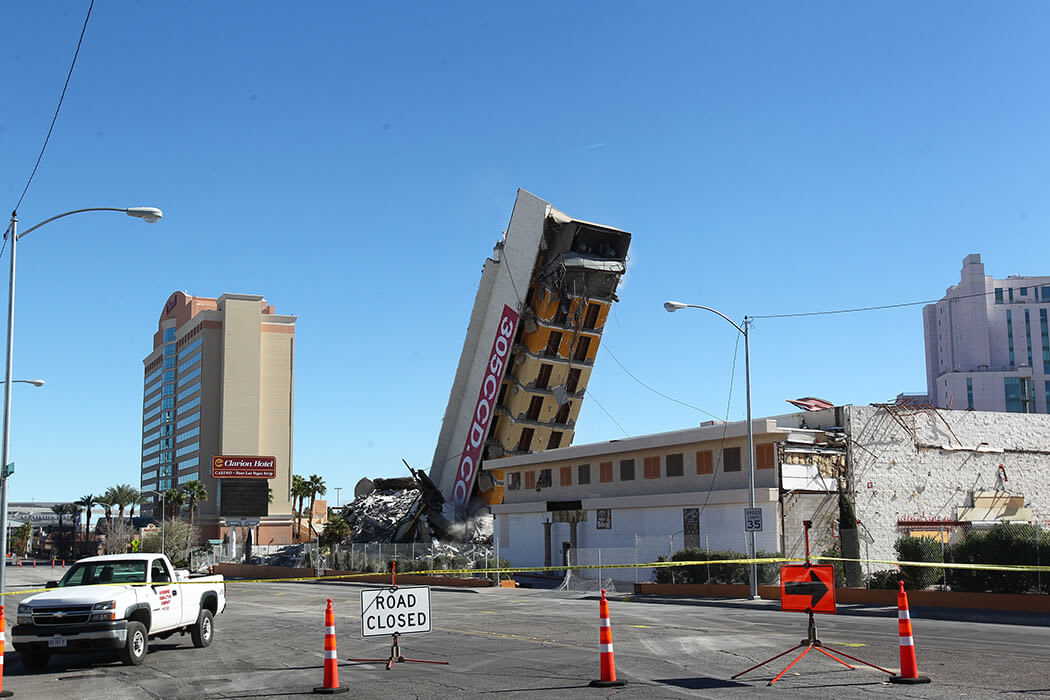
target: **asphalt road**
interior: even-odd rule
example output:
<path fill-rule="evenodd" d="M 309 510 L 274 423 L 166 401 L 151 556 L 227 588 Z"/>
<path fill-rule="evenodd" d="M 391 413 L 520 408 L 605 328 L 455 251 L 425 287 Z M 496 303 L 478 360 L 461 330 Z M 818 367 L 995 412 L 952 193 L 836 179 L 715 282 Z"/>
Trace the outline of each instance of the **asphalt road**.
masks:
<path fill-rule="evenodd" d="M 23 697 L 188 698 L 269 698 L 305 696 L 322 683 L 325 600 L 332 597 L 335 606 L 340 682 L 356 697 L 462 698 L 490 695 L 568 697 L 718 698 L 740 696 L 868 698 L 875 696 L 937 698 L 1050 697 L 1050 627 L 913 618 L 919 669 L 934 680 L 926 686 L 889 685 L 883 672 L 861 666 L 851 671 L 813 651 L 771 689 L 765 683 L 795 655 L 787 656 L 734 682 L 731 675 L 798 644 L 806 630 L 806 615 L 781 612 L 769 603 L 714 604 L 657 600 L 610 601 L 617 673 L 628 685 L 612 689 L 590 688 L 588 682 L 599 677 L 598 600 L 528 589 L 432 589 L 433 632 L 402 637 L 402 652 L 409 658 L 450 661 L 448 666 L 404 663 L 387 672 L 384 663 L 348 662 L 349 657 L 387 657 L 390 645 L 385 638 L 364 640 L 360 635 L 360 585 L 336 583 L 230 584 L 228 610 L 216 619 L 216 639 L 209 649 L 193 649 L 188 637 L 153 642 L 144 666 L 127 668 L 106 655 L 55 656 L 46 672 L 26 674 L 13 650 L 5 653 L 5 688 Z M 894 671 L 899 667 L 896 610 L 868 608 L 863 615 L 845 614 L 817 617 L 818 637 L 826 644 Z M 9 590 L 38 585 L 50 577 L 50 570 L 8 570 Z M 9 630 L 20 595 L 5 596 Z"/>

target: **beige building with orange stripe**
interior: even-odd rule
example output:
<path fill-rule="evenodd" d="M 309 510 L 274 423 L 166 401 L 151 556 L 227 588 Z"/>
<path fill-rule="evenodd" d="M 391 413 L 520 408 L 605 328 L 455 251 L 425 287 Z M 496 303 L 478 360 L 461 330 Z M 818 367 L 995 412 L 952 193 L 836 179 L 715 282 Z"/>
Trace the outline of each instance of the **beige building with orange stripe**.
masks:
<path fill-rule="evenodd" d="M 253 541 L 262 544 L 291 542 L 292 417 L 294 382 L 294 337 L 296 317 L 276 314 L 272 305 L 259 295 L 225 294 L 217 298 L 194 297 L 178 291 L 166 300 L 153 341 L 153 350 L 144 360 L 143 443 L 140 482 L 142 492 L 176 489 L 196 479 L 208 489 L 209 499 L 199 504 L 197 517 L 204 539 L 223 537 L 230 521 L 259 520 L 253 528 Z M 275 456 L 278 476 L 270 480 L 212 479 L 211 462 L 214 455 Z M 160 499 L 153 494 L 151 504 L 159 514 Z"/>

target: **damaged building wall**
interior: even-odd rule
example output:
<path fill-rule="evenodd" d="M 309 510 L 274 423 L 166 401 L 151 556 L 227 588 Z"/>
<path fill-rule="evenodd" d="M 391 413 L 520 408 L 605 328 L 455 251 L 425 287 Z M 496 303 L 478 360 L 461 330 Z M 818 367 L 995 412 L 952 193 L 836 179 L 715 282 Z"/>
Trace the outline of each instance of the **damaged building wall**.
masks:
<path fill-rule="evenodd" d="M 875 405 L 844 407 L 849 456 L 849 483 L 854 496 L 857 517 L 861 522 L 861 555 L 865 558 L 890 560 L 895 558 L 894 543 L 898 537 L 916 531 L 917 523 L 959 522 L 958 517 L 973 512 L 975 492 L 979 504 L 988 498 L 985 492 L 1021 496 L 1031 511 L 1030 522 L 1045 528 L 1050 527 L 1050 416 Z M 812 426 L 838 424 L 833 410 L 802 415 Z M 887 567 L 883 565 L 866 565 L 866 571 Z M 966 526 L 986 524 L 969 522 Z"/>
<path fill-rule="evenodd" d="M 485 266 L 429 475 L 455 509 L 456 517 L 465 517 L 482 460 L 570 446 L 601 335 L 620 278 L 625 271 L 630 234 L 613 228 L 574 219 L 520 189 L 507 231 Z M 489 469 L 480 488 L 485 504 L 500 503 L 503 495 L 501 471 Z"/>

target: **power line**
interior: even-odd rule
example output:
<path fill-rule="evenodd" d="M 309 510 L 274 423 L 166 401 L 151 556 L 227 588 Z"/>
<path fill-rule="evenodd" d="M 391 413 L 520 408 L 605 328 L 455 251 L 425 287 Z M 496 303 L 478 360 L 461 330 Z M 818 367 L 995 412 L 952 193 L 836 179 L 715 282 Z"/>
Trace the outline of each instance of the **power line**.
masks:
<path fill-rule="evenodd" d="M 613 422 L 624 434 L 627 438 L 631 436 L 596 398 L 590 390 L 586 393 L 591 399 Z"/>
<path fill-rule="evenodd" d="M 624 372 L 642 386 L 652 392 L 666 399 L 705 414 L 716 420 L 720 420 L 720 416 L 714 414 L 706 410 L 669 396 L 655 389 L 642 381 L 628 370 L 609 349 L 608 345 L 603 343 L 601 346 L 613 359 L 621 368 Z"/>
<path fill-rule="evenodd" d="M 93 6 L 94 0 L 91 0 L 89 6 L 75 51 L 54 115 L 38 157 L 22 193 L 12 212 L 17 212 L 34 178 L 41 161 L 58 118 L 77 58 L 81 47 Z"/>
<path fill-rule="evenodd" d="M 759 315 L 752 315 L 751 319 L 765 319 L 788 318 L 839 314 L 879 310 L 898 308 L 936 303 L 945 300 L 941 299 L 934 299 L 893 304 L 880 305 L 867 307 L 809 312 L 777 314 Z M 988 291 L 957 296 L 947 298 L 949 302 L 970 298 L 988 296 L 996 292 Z"/>

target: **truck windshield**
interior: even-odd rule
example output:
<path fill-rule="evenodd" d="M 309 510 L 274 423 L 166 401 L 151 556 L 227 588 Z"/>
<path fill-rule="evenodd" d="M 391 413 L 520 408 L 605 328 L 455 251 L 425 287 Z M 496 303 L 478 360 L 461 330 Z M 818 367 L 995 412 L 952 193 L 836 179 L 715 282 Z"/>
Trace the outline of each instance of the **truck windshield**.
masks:
<path fill-rule="evenodd" d="M 126 561 L 105 561 L 76 563 L 66 574 L 59 583 L 59 587 L 69 587 L 85 585 L 112 583 L 146 583 L 146 560 L 128 560 Z"/>

